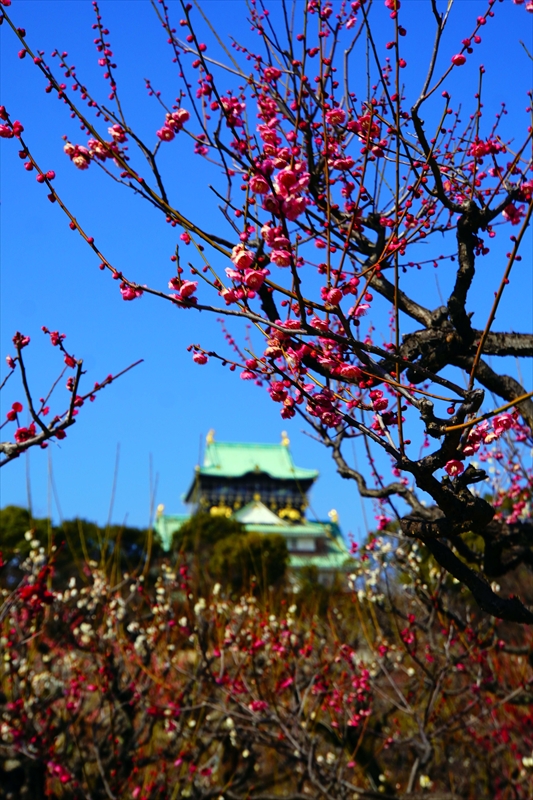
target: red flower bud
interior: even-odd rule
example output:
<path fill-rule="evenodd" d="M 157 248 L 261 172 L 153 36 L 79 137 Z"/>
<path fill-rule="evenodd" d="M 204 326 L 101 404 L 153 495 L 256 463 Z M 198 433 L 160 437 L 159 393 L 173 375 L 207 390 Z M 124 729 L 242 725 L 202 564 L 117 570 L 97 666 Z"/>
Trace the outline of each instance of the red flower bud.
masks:
<path fill-rule="evenodd" d="M 462 54 L 457 54 L 452 57 L 451 61 L 454 66 L 460 66 L 466 63 L 466 57 Z"/>

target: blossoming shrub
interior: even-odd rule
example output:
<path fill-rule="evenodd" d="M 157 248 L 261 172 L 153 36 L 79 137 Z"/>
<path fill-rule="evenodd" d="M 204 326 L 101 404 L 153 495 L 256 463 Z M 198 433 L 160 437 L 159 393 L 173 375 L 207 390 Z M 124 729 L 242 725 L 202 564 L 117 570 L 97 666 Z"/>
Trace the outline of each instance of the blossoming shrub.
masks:
<path fill-rule="evenodd" d="M 272 603 L 247 592 L 233 602 L 217 584 L 207 596 L 196 595 L 185 560 L 162 564 L 151 589 L 141 575 L 122 574 L 112 580 L 91 561 L 84 575 L 62 584 L 54 576 L 53 560 L 35 540 L 25 564 L 26 578 L 14 592 L 3 590 L 0 758 L 0 796 L 7 798 L 206 798 L 322 797 L 329 798 L 424 797 L 509 800 L 529 798 L 533 742 L 531 633 L 522 627 L 497 629 L 487 619 L 457 602 L 450 609 L 444 569 L 423 569 L 423 558 L 416 543 L 395 556 L 387 539 L 374 538 L 359 550 L 349 590 L 332 595 L 326 614 L 320 616 L 296 594 L 281 592 Z M 398 569 L 404 574 L 404 584 L 398 584 Z"/>
<path fill-rule="evenodd" d="M 40 50 L 19 18 L 24 11 L 1 0 L 0 22 L 34 77 L 66 113 L 64 157 L 83 182 L 89 169 L 107 183 L 109 208 L 130 216 L 125 196 L 143 198 L 158 213 L 167 235 L 169 270 L 148 270 L 149 258 L 126 264 L 119 248 L 115 263 L 101 250 L 78 213 L 65 205 L 54 170 L 32 151 L 47 140 L 25 129 L 17 109 L 0 106 L 0 136 L 11 154 L 36 181 L 95 255 L 95 265 L 116 281 L 117 297 L 132 303 L 148 294 L 165 302 L 184 326 L 184 313 L 210 312 L 241 325 L 242 338 L 226 330 L 226 343 L 190 342 L 189 353 L 200 367 L 216 359 L 242 378 L 266 388 L 284 420 L 300 416 L 333 456 L 338 471 L 376 504 L 381 525 L 393 513 L 404 536 L 417 538 L 448 573 L 470 589 L 481 609 L 498 619 L 533 624 L 533 612 L 516 596 L 501 595 L 491 587 L 500 576 L 532 561 L 528 500 L 532 477 L 526 458 L 533 425 L 533 395 L 512 360 L 533 357 L 532 332 L 496 328 L 512 286 L 525 287 L 529 274 L 524 249 L 533 212 L 530 74 L 528 51 L 519 46 L 533 4 L 474 0 L 442 10 L 437 2 L 414 3 L 314 0 L 288 7 L 286 2 L 239 4 L 226 32 L 191 3 L 152 2 L 155 23 L 165 31 L 169 79 L 153 63 L 149 40 L 138 56 L 164 80 L 159 90 L 147 77 L 145 103 L 122 85 L 111 34 L 97 0 L 93 0 L 96 59 L 108 88 L 91 87 L 66 50 Z M 487 452 L 506 463 L 504 491 L 478 490 L 491 478 Z M 45 433 L 35 421 L 17 430 L 17 449 Z M 501 68 L 499 30 L 509 34 L 504 67 L 514 78 L 498 85 Z M 81 292 L 69 270 L 56 273 L 76 303 Z M 463 536 L 480 535 L 482 558 L 470 554 Z M 181 191 L 183 167 L 193 158 L 198 166 L 184 172 L 198 197 Z M 353 458 L 354 439 L 368 447 L 365 459 Z M 508 514 L 501 514 L 505 491 L 516 500 Z M 136 240 L 153 232 L 137 225 Z M 431 291 L 435 273 L 443 290 Z M 45 436 L 57 438 L 56 425 Z M 73 404 L 64 424 L 75 416 Z"/>

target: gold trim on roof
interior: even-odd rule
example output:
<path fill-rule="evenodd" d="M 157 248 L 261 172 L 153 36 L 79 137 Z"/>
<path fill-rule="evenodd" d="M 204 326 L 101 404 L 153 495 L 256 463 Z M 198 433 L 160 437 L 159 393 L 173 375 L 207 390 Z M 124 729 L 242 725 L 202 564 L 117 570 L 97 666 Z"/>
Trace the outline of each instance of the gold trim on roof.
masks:
<path fill-rule="evenodd" d="M 223 516 L 229 518 L 232 513 L 232 509 L 228 506 L 224 504 L 219 505 L 211 507 L 209 513 L 214 516 Z"/>

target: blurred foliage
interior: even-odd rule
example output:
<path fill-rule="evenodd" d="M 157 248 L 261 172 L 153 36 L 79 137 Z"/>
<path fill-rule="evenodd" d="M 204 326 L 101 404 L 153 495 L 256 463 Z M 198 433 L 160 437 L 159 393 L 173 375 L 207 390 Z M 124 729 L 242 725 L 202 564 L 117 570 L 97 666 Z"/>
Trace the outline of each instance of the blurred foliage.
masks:
<path fill-rule="evenodd" d="M 199 512 L 189 518 L 173 536 L 173 550 L 189 553 L 203 551 L 207 548 L 211 548 L 219 541 L 231 535 L 245 535 L 245 527 L 235 519 L 218 516 L 203 512 Z"/>
<path fill-rule="evenodd" d="M 38 541 L 48 557 L 51 557 L 55 572 L 62 578 L 83 574 L 87 563 L 92 561 L 111 569 L 115 567 L 123 571 L 133 571 L 143 566 L 149 547 L 152 559 L 159 555 L 159 547 L 148 530 L 129 526 L 111 525 L 104 528 L 92 522 L 78 518 L 63 521 L 60 525 L 54 527 L 49 519 L 34 519 L 28 510 L 15 506 L 7 506 L 0 510 L 0 549 L 5 565 L 1 578 L 8 586 L 22 578 L 20 567 L 32 548 L 32 541 Z"/>
<path fill-rule="evenodd" d="M 214 583 L 218 582 L 226 589 L 235 593 L 247 592 L 253 584 L 259 591 L 264 591 L 271 587 L 281 586 L 285 577 L 288 560 L 288 552 L 285 538 L 278 534 L 261 534 L 253 532 L 247 532 L 245 526 L 235 519 L 199 512 L 186 521 L 174 535 L 173 551 L 187 555 L 192 566 L 197 590 L 200 595 L 208 592 Z"/>
<path fill-rule="evenodd" d="M 226 585 L 238 594 L 254 584 L 262 591 L 281 585 L 284 580 L 289 557 L 285 537 L 279 534 L 261 534 L 253 531 L 245 534 L 232 534 L 220 540 L 215 544 L 209 563 L 212 574 L 221 585 Z"/>
<path fill-rule="evenodd" d="M 315 614 L 321 617 L 325 616 L 329 609 L 330 605 L 335 605 L 340 596 L 346 593 L 340 585 L 336 581 L 331 586 L 320 583 L 318 568 L 314 565 L 308 565 L 299 570 L 297 586 L 298 586 L 298 598 L 301 605 L 308 614 Z"/>

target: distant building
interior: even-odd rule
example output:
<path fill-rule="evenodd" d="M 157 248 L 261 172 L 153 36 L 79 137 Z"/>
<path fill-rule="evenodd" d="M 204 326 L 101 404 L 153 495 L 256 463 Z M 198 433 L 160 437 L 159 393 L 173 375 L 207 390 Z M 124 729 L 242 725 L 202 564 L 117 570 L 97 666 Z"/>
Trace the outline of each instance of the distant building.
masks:
<path fill-rule="evenodd" d="M 317 471 L 295 466 L 289 448 L 289 439 L 283 433 L 281 445 L 215 442 L 213 430 L 207 436 L 203 465 L 196 467 L 193 480 L 184 498 L 185 502 L 193 506 L 193 513 L 204 511 L 214 515 L 233 517 L 244 525 L 247 530 L 266 534 L 279 533 L 286 537 L 290 560 L 290 568 L 297 571 L 307 566 L 316 566 L 321 582 L 329 583 L 337 573 L 345 573 L 350 554 L 341 533 L 336 512 L 330 512 L 328 521 L 313 521 L 306 518 L 309 492 L 318 475 Z M 164 507 L 159 506 L 155 527 L 164 549 L 170 551 L 173 535 L 190 516 L 164 514 Z"/>

